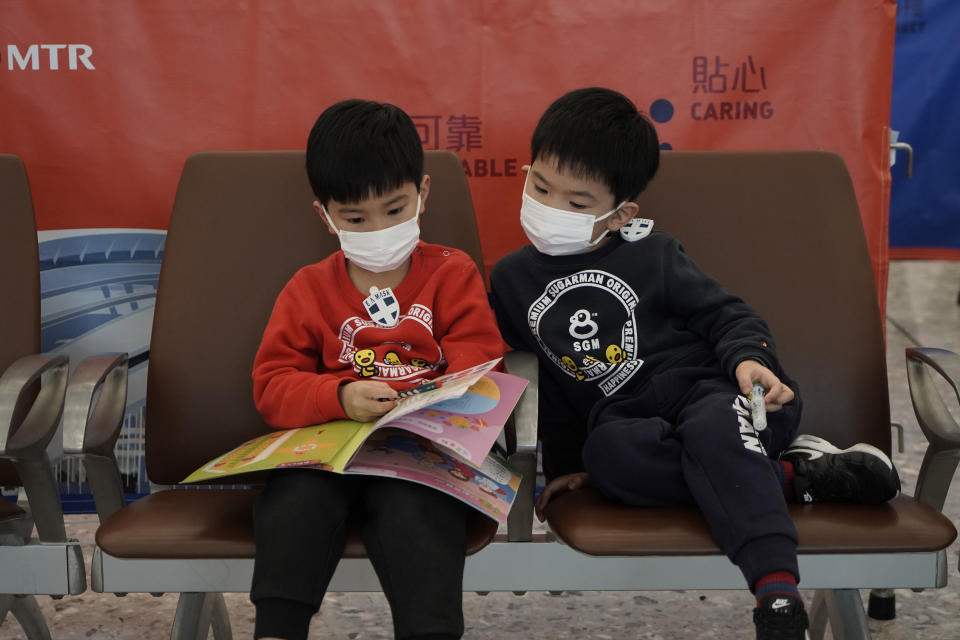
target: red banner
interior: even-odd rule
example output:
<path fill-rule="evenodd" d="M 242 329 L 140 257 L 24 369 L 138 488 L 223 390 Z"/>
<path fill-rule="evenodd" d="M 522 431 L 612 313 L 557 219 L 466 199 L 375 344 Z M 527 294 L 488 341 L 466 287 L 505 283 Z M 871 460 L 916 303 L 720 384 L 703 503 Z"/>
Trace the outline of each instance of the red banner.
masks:
<path fill-rule="evenodd" d="M 459 154 L 470 175 L 487 265 L 525 241 L 518 220 L 522 178 L 518 168 L 529 161 L 529 138 L 538 117 L 551 101 L 573 87 L 600 85 L 621 90 L 654 117 L 663 143 L 675 149 L 830 149 L 841 153 L 852 173 L 881 295 L 885 294 L 889 176 L 887 144 L 896 6 L 894 0 L 740 0 L 720 3 L 696 0 L 631 3 L 599 0 L 589 3 L 540 3 L 492 0 L 470 2 L 389 0 L 320 3 L 291 0 L 262 3 L 199 0 L 152 3 L 123 0 L 71 3 L 50 0 L 0 0 L 0 151 L 19 154 L 25 160 L 32 182 L 39 228 L 165 228 L 183 160 L 196 150 L 303 148 L 309 127 L 322 109 L 341 98 L 358 97 L 393 102 L 414 116 L 426 148 L 451 149 Z"/>

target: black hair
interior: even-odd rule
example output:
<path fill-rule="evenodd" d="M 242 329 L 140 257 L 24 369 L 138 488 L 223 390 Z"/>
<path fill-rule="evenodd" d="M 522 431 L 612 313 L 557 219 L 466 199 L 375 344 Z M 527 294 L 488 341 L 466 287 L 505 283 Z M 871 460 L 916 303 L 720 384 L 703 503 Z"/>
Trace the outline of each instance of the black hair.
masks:
<path fill-rule="evenodd" d="M 561 171 L 570 171 L 575 175 L 595 179 L 605 183 L 613 194 L 616 203 L 636 198 L 655 175 L 659 164 L 659 142 L 654 126 L 629 99 L 614 90 L 594 87 L 571 91 L 553 102 L 540 118 L 531 141 L 531 160 L 555 158 Z"/>
<path fill-rule="evenodd" d="M 412 182 L 419 191 L 423 173 L 423 152 L 421 140 L 412 119 L 402 110 L 391 104 L 355 99 L 336 103 L 325 110 L 317 119 L 309 135 L 306 150 L 306 169 L 311 186 L 317 199 L 325 205 L 332 199 L 344 203 L 355 203 L 365 198 L 379 196 Z"/>

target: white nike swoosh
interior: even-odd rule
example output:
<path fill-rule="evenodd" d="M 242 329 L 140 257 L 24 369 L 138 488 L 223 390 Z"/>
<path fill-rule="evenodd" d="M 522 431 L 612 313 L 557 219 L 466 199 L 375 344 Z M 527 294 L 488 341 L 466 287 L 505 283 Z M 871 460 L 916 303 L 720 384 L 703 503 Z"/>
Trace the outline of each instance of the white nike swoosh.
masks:
<path fill-rule="evenodd" d="M 806 454 L 810 460 L 818 459 L 824 455 L 824 452 L 816 450 L 808 449 L 795 449 L 787 453 L 799 453 Z"/>

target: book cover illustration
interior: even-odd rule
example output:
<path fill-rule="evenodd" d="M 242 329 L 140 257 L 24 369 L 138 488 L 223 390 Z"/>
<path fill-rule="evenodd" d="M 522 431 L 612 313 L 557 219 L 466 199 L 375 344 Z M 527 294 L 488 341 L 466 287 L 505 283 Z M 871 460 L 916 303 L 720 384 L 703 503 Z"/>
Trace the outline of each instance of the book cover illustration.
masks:
<path fill-rule="evenodd" d="M 449 451 L 429 441 L 404 432 L 385 429 L 368 439 L 346 472 L 396 477 L 426 485 L 445 492 L 482 511 L 499 522 L 505 522 L 519 486 L 520 476 L 509 468 L 504 461 L 494 454 L 489 454 L 478 469 Z"/>

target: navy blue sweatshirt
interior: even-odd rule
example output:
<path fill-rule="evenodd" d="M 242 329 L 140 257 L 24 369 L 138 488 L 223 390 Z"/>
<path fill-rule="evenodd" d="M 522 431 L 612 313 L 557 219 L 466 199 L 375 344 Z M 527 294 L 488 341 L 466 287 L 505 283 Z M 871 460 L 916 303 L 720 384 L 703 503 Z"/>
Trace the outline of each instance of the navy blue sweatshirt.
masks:
<path fill-rule="evenodd" d="M 626 242 L 616 235 L 594 251 L 570 256 L 549 256 L 528 245 L 500 259 L 491 272 L 492 300 L 502 335 L 513 348 L 536 352 L 541 366 L 540 437 L 543 443 L 545 474 L 551 477 L 580 470 L 579 454 L 586 435 L 586 419 L 594 402 L 607 395 L 637 392 L 652 376 L 674 366 L 714 364 L 733 379 L 736 366 L 745 359 L 757 360 L 773 370 L 780 370 L 769 326 L 750 306 L 701 271 L 673 236 L 657 231 L 637 242 Z"/>

